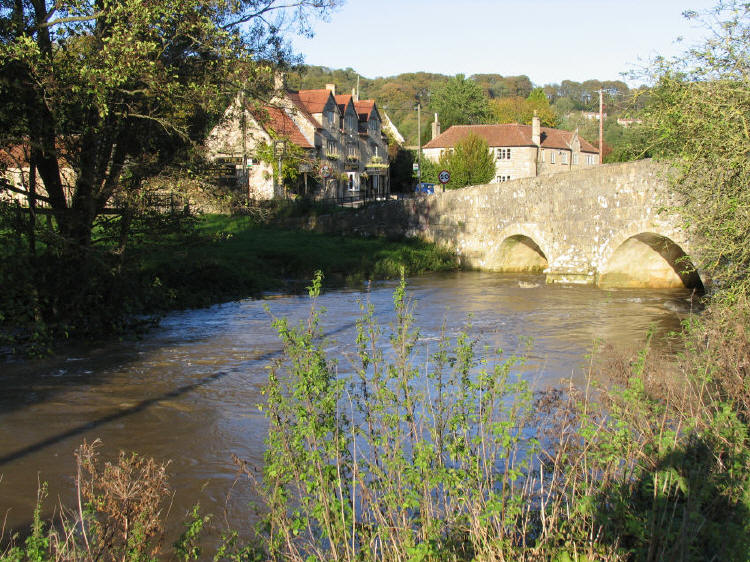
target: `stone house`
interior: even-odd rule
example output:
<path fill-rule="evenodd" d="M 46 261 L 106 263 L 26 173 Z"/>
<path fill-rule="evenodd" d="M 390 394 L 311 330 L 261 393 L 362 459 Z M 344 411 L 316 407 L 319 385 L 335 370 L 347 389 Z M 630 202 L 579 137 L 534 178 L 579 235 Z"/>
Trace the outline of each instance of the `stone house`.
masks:
<path fill-rule="evenodd" d="M 350 95 L 336 95 L 335 86 L 330 84 L 323 89 L 293 91 L 285 89 L 267 104 L 252 109 L 239 98 L 228 108 L 221 123 L 212 130 L 206 142 L 206 146 L 209 159 L 228 166 L 230 173 L 226 178 L 247 191 L 249 198 L 266 199 L 286 196 L 285 188 L 274 184 L 274 168 L 278 162 L 263 162 L 258 156 L 258 147 L 280 140 L 291 143 L 301 150 L 300 170 L 304 176 L 305 192 L 318 198 L 343 197 L 385 196 L 389 193 L 387 141 L 382 129 L 380 114 L 374 100 L 359 100 L 355 92 Z"/>
<path fill-rule="evenodd" d="M 471 133 L 478 135 L 487 142 L 495 161 L 495 182 L 557 173 L 599 165 L 598 149 L 579 136 L 577 131 L 567 131 L 546 127 L 541 127 L 539 118 L 534 116 L 532 125 L 510 124 L 452 126 L 441 135 L 438 127 L 433 127 L 433 139 L 422 148 L 424 156 L 434 162 L 438 162 L 441 155 L 452 150 L 456 143 Z"/>
<path fill-rule="evenodd" d="M 0 148 L 0 182 L 4 183 L 4 186 L 0 185 L 0 201 L 16 201 L 24 206 L 29 205 L 26 194 L 29 190 L 31 178 L 30 153 L 30 146 L 26 143 Z M 77 176 L 74 170 L 62 155 L 58 160 L 63 191 L 66 200 L 70 205 Z M 38 198 L 35 203 L 40 207 L 49 207 L 46 190 L 42 178 L 36 173 L 35 180 L 35 191 Z M 58 153 L 64 153 L 64 149 L 58 145 Z"/>

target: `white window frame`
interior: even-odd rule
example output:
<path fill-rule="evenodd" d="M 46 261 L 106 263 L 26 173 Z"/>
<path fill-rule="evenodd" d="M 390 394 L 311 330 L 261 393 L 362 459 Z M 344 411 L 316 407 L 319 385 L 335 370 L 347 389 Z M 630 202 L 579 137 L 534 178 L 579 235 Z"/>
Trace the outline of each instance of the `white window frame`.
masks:
<path fill-rule="evenodd" d="M 510 160 L 511 158 L 511 148 L 501 147 L 496 149 L 496 159 L 499 160 Z"/>
<path fill-rule="evenodd" d="M 561 151 L 561 164 L 566 165 L 568 164 L 568 153 L 564 151 Z"/>
<path fill-rule="evenodd" d="M 556 162 L 556 152 L 553 150 L 550 155 L 550 162 L 551 164 L 555 164 Z"/>

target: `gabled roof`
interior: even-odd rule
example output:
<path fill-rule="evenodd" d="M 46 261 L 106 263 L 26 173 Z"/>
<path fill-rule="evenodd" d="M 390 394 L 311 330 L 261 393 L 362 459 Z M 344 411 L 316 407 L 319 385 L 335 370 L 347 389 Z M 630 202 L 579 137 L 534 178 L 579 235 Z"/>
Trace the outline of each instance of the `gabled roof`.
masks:
<path fill-rule="evenodd" d="M 493 125 L 454 125 L 440 135 L 423 146 L 423 148 L 449 148 L 453 146 L 472 132 L 487 141 L 488 145 L 494 147 L 535 146 L 532 140 L 532 126 L 517 124 L 497 124 Z M 546 127 L 540 127 L 541 147 L 551 149 L 570 149 L 575 133 L 568 131 Z M 595 147 L 579 136 L 582 152 L 599 153 Z"/>
<path fill-rule="evenodd" d="M 0 164 L 13 168 L 16 167 L 25 167 L 29 165 L 28 158 L 28 154 L 29 150 L 27 145 L 16 144 L 9 147 L 4 147 L 0 148 Z"/>
<path fill-rule="evenodd" d="M 372 113 L 375 108 L 375 100 L 359 100 L 354 102 L 354 106 L 357 113 L 360 119 L 368 120 Z"/>
<path fill-rule="evenodd" d="M 346 109 L 349 104 L 353 98 L 351 94 L 343 94 L 334 96 L 335 101 L 338 106 L 340 113 L 343 117 L 345 115 Z M 355 110 L 356 113 L 356 107 Z"/>
<path fill-rule="evenodd" d="M 283 109 L 269 106 L 264 106 L 264 113 L 258 112 L 253 115 L 259 123 L 267 132 L 275 134 L 276 136 L 286 138 L 296 145 L 302 148 L 315 148 L 303 134 L 297 125 Z"/>
<path fill-rule="evenodd" d="M 330 97 L 332 97 L 332 91 L 325 89 L 318 89 L 314 90 L 301 90 L 296 94 L 309 113 L 314 114 L 319 113 L 323 113 L 325 107 Z"/>
<path fill-rule="evenodd" d="M 306 105 L 301 99 L 298 92 L 289 91 L 287 94 L 288 99 L 292 102 L 299 113 L 301 115 L 306 119 L 317 129 L 321 129 L 322 127 L 321 123 L 311 114 Z"/>

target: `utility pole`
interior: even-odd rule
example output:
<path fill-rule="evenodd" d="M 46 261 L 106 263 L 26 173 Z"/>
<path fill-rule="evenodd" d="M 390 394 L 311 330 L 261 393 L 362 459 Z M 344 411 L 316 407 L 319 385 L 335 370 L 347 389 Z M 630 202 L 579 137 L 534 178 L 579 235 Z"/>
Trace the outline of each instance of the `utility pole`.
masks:
<path fill-rule="evenodd" d="M 421 104 L 419 103 L 417 104 L 418 120 L 418 184 L 421 190 Z"/>
<path fill-rule="evenodd" d="M 240 177 L 244 179 L 245 185 L 244 187 L 247 194 L 248 202 L 251 200 L 250 186 L 249 169 L 247 165 L 248 164 L 247 145 L 247 129 L 246 114 L 245 95 L 243 90 L 241 97 L 241 107 L 242 115 L 241 119 L 242 135 L 242 149 L 243 153 L 242 158 L 242 174 Z"/>
<path fill-rule="evenodd" d="M 600 89 L 599 92 L 599 165 L 603 164 L 603 89 Z"/>

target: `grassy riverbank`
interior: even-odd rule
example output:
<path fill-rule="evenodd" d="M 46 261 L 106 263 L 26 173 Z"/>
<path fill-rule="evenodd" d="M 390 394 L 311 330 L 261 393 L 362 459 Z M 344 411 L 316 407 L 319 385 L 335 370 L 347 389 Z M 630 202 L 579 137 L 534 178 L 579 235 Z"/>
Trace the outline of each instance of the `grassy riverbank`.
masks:
<path fill-rule="evenodd" d="M 140 216 L 133 219 L 124 244 L 120 218 L 100 222 L 94 234 L 92 246 L 83 253 L 70 254 L 43 221 L 39 221 L 32 241 L 22 222 L 25 216 L 8 207 L 0 216 L 0 281 L 4 290 L 0 294 L 0 352 L 44 354 L 61 342 L 95 340 L 118 336 L 147 326 L 160 314 L 173 309 L 205 306 L 218 302 L 255 296 L 267 291 L 297 291 L 305 287 L 317 269 L 325 272 L 327 285 L 360 284 L 367 280 L 397 277 L 402 266 L 409 275 L 457 268 L 456 256 L 433 245 L 416 240 L 395 241 L 378 238 L 349 238 L 282 229 L 248 216 L 207 215 L 199 216 Z"/>
<path fill-rule="evenodd" d="M 457 269 L 457 262 L 454 255 L 431 244 L 416 240 L 395 241 L 379 238 L 341 237 L 296 230 L 286 230 L 256 223 L 251 218 L 212 215 L 199 218 L 192 238 L 163 239 L 158 246 L 146 249 L 141 255 L 143 269 L 175 291 L 175 305 L 180 306 L 196 306 L 223 300 L 248 296 L 264 291 L 297 291 L 307 285 L 316 270 L 324 271 L 327 286 L 351 285 L 356 286 L 367 280 L 398 277 L 402 266 L 408 275 Z"/>

